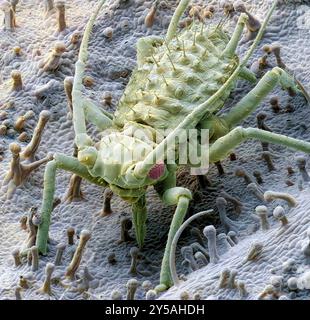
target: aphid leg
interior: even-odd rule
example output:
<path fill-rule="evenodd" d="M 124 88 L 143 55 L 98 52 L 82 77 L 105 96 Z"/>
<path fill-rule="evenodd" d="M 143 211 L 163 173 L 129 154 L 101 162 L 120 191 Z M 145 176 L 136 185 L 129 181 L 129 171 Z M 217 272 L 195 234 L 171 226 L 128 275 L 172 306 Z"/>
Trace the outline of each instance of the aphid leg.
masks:
<path fill-rule="evenodd" d="M 79 150 L 87 148 L 93 144 L 92 139 L 88 135 L 86 131 L 86 126 L 84 110 L 84 100 L 82 95 L 83 83 L 83 77 L 86 65 L 87 59 L 87 54 L 89 38 L 96 18 L 101 8 L 104 4 L 106 0 L 102 0 L 97 7 L 95 11 L 92 15 L 87 24 L 85 30 L 81 44 L 79 53 L 78 60 L 75 66 L 75 74 L 73 83 L 72 94 L 73 116 L 73 122 L 75 134 L 75 142 Z"/>
<path fill-rule="evenodd" d="M 172 203 L 167 203 L 167 200 L 174 200 L 172 204 L 177 204 L 177 208 L 173 217 L 173 219 L 170 227 L 163 260 L 162 261 L 161 273 L 160 278 L 160 285 L 156 286 L 156 291 L 158 292 L 167 290 L 172 284 L 172 278 L 171 278 L 169 262 L 172 241 L 174 237 L 182 223 L 188 207 L 189 200 L 191 197 L 191 193 L 187 189 L 181 188 L 176 188 L 176 171 L 177 167 L 174 165 L 167 165 L 167 169 L 169 173 L 166 178 L 162 181 L 153 186 L 155 190 L 156 190 L 160 197 L 165 203 L 170 204 Z M 181 194 L 181 189 L 187 193 L 188 198 L 180 195 L 179 202 L 177 194 Z"/>
<path fill-rule="evenodd" d="M 229 128 L 233 128 L 240 122 L 252 113 L 259 105 L 262 101 L 273 89 L 278 83 L 285 89 L 289 89 L 292 91 L 296 92 L 300 91 L 298 86 L 292 77 L 284 70 L 278 67 L 274 67 L 271 71 L 267 72 L 254 88 L 233 107 L 229 113 L 221 117 L 225 122 Z"/>
<path fill-rule="evenodd" d="M 276 59 L 277 65 L 279 67 L 285 70 L 288 70 L 287 66 L 285 64 L 282 59 L 280 54 L 281 50 L 281 49 L 280 45 L 275 44 L 270 46 L 266 45 L 263 47 L 265 52 L 268 54 L 273 53 Z M 294 74 L 294 78 L 299 87 L 299 88 L 303 93 L 308 103 L 309 105 L 310 103 L 310 97 L 303 85 L 296 79 L 295 75 Z"/>
<path fill-rule="evenodd" d="M 135 230 L 136 240 L 138 244 L 139 248 L 142 248 L 144 241 L 146 233 L 146 226 L 147 212 L 145 195 L 142 195 L 137 202 L 133 203 L 132 208 L 132 218 Z"/>
<path fill-rule="evenodd" d="M 44 183 L 43 200 L 41 210 L 41 223 L 38 228 L 36 244 L 40 253 L 45 255 L 47 252 L 47 248 L 48 234 L 51 217 L 51 213 L 53 209 L 53 203 L 54 199 L 55 187 L 56 170 L 60 168 L 73 173 L 91 182 L 100 186 L 105 186 L 105 184 L 101 179 L 100 181 L 90 175 L 86 167 L 81 164 L 76 158 L 63 155 L 59 154 L 55 154 L 54 159 L 48 163 L 45 170 L 44 179 Z"/>
<path fill-rule="evenodd" d="M 84 105 L 83 103 L 85 114 L 85 116 L 88 121 L 92 123 L 96 126 L 101 130 L 104 130 L 112 126 L 112 116 L 102 110 L 96 105 L 88 99 L 84 99 Z"/>
<path fill-rule="evenodd" d="M 167 181 L 163 182 L 162 197 L 163 202 L 169 205 L 177 205 L 170 227 L 168 235 L 168 238 L 161 267 L 160 280 L 160 285 L 156 287 L 156 291 L 161 291 L 165 290 L 170 287 L 173 283 L 171 276 L 169 263 L 171 247 L 173 239 L 182 224 L 188 208 L 190 200 L 192 199 L 191 193 L 188 189 L 180 187 L 169 187 L 175 182 L 173 173 L 167 177 Z M 164 188 L 167 186 L 169 188 Z"/>
<path fill-rule="evenodd" d="M 257 81 L 257 79 L 255 73 L 248 69 L 249 68 L 243 67 L 240 72 L 239 75 L 239 77 L 252 83 L 256 83 Z"/>
<path fill-rule="evenodd" d="M 293 138 L 288 137 L 284 135 L 274 133 L 259 129 L 253 128 L 247 128 L 237 127 L 224 136 L 218 139 L 210 148 L 209 152 L 209 156 L 210 162 L 215 162 L 220 160 L 226 157 L 232 150 L 236 148 L 239 144 L 248 139 L 257 139 L 261 141 L 282 145 L 293 149 L 302 151 L 310 154 L 310 143 L 308 142 Z"/>
<path fill-rule="evenodd" d="M 169 263 L 170 252 L 171 248 L 171 244 L 175 234 L 182 224 L 187 211 L 189 204 L 190 199 L 191 201 L 191 192 L 187 189 L 179 187 L 175 187 L 167 190 L 164 195 L 164 198 L 169 199 L 169 205 L 178 205 L 173 216 L 168 235 L 168 238 L 163 259 L 162 262 L 160 274 L 160 285 L 163 287 L 164 284 L 168 289 L 173 283 L 172 282 Z"/>

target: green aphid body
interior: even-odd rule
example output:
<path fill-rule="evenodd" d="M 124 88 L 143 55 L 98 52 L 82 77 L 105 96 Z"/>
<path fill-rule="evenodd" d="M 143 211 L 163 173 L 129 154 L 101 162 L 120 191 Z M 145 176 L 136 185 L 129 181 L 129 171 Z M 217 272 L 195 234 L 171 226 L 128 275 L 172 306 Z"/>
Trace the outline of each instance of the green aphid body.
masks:
<path fill-rule="evenodd" d="M 213 95 L 227 80 L 238 65 L 238 55 L 228 58 L 221 56 L 229 40 L 227 33 L 220 27 L 211 27 L 207 30 L 203 30 L 203 25 L 197 22 L 174 38 L 167 45 L 164 41 L 154 42 L 153 46 L 148 46 L 148 52 L 142 57 L 138 57 L 138 64 L 127 86 L 114 115 L 114 124 L 121 129 L 130 121 L 149 126 L 155 129 L 174 129 L 189 114 L 199 105 Z M 232 89 L 232 85 L 221 98 L 212 107 L 212 111 L 221 109 Z"/>
<path fill-rule="evenodd" d="M 59 154 L 54 154 L 54 159 L 47 164 L 44 179 L 44 193 L 41 211 L 42 223 L 39 225 L 36 244 L 40 253 L 46 254 L 49 228 L 54 199 L 56 178 L 56 170 L 63 169 L 71 172 L 92 183 L 108 188 L 132 205 L 132 217 L 138 246 L 143 247 L 146 231 L 147 212 L 146 199 L 146 189 L 153 184 L 162 201 L 167 205 L 176 206 L 172 220 L 161 268 L 160 283 L 155 289 L 159 292 L 179 283 L 174 262 L 174 255 L 177 238 L 192 197 L 190 190 L 184 187 L 177 186 L 176 171 L 178 164 L 178 154 L 175 155 L 175 163 L 168 163 L 168 156 L 178 151 L 173 143 L 182 129 L 209 129 L 210 144 L 208 150 L 209 162 L 216 162 L 226 158 L 239 144 L 248 139 L 256 139 L 266 142 L 285 146 L 310 154 L 310 143 L 272 132 L 255 128 L 244 128 L 238 125 L 258 108 L 263 99 L 278 85 L 294 93 L 303 93 L 307 97 L 299 82 L 292 77 L 287 70 L 277 67 L 265 73 L 259 81 L 246 65 L 262 37 L 273 12 L 278 4 L 274 1 L 252 44 L 244 57 L 239 60 L 236 51 L 244 29 L 250 18 L 247 13 L 240 13 L 234 32 L 228 36 L 220 24 L 216 26 L 209 25 L 207 30 L 197 21 L 178 34 L 178 28 L 181 17 L 189 4 L 190 0 L 180 0 L 169 25 L 165 39 L 153 36 L 140 39 L 137 44 L 137 65 L 114 114 L 111 115 L 83 96 L 83 76 L 86 67 L 88 42 L 94 22 L 105 0 L 101 1 L 87 24 L 81 45 L 72 88 L 73 122 L 75 133 L 75 143 L 78 149 L 77 158 Z M 254 88 L 249 92 L 226 113 L 218 115 L 239 77 L 256 84 Z M 96 125 L 103 135 L 99 145 L 87 134 L 86 121 Z M 166 136 L 166 129 L 172 130 Z M 141 137 L 139 128 L 144 133 Z"/>
<path fill-rule="evenodd" d="M 162 38 L 156 38 L 148 43 L 144 38 L 140 39 L 137 45 L 137 66 L 133 73 L 115 112 L 113 118 L 113 127 L 104 131 L 99 150 L 100 155 L 91 171 L 92 176 L 103 177 L 114 191 L 121 196 L 118 187 L 130 190 L 140 189 L 139 195 L 145 192 L 144 188 L 157 182 L 147 176 L 143 179 L 136 179 L 125 174 L 129 170 L 135 166 L 137 162 L 142 161 L 150 152 L 154 150 L 161 139 L 167 134 L 166 129 L 173 130 L 198 106 L 218 91 L 231 75 L 238 64 L 238 56 L 223 57 L 222 53 L 229 41 L 229 35 L 220 27 L 210 26 L 208 30 L 204 30 L 204 25 L 198 22 L 193 24 L 171 40 L 168 45 Z M 211 107 L 213 113 L 221 109 L 234 86 L 233 82 L 222 96 Z M 200 127 L 211 129 L 211 135 L 214 128 L 208 128 L 210 114 L 206 111 L 206 117 L 192 127 Z M 133 135 L 136 129 L 141 129 L 145 135 L 142 140 Z M 123 154 L 122 160 L 117 158 L 116 154 Z M 128 198 L 128 191 L 125 197 Z"/>

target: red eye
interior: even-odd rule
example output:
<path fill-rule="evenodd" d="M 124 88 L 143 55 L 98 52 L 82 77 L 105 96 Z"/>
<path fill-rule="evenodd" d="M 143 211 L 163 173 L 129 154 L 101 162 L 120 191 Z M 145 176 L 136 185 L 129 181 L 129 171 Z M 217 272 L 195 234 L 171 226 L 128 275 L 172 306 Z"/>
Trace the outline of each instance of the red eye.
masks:
<path fill-rule="evenodd" d="M 161 162 L 155 164 L 153 168 L 149 171 L 148 175 L 150 178 L 155 180 L 159 178 L 164 174 L 165 166 L 164 162 L 161 161 Z"/>

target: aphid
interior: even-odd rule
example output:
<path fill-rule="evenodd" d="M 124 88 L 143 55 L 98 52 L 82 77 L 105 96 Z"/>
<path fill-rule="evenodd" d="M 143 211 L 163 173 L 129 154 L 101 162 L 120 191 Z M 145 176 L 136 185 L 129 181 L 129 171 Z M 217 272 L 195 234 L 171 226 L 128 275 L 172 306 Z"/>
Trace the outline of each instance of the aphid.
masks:
<path fill-rule="evenodd" d="M 132 205 L 132 220 L 134 225 L 138 246 L 142 248 L 146 234 L 147 211 L 145 194 L 148 186 L 154 185 L 164 203 L 177 206 L 171 225 L 161 268 L 160 286 L 157 291 L 166 289 L 172 285 L 169 261 L 172 239 L 182 223 L 192 197 L 191 193 L 188 189 L 175 186 L 176 168 L 180 163 L 168 164 L 167 158 L 171 151 L 165 147 L 175 140 L 182 129 L 209 129 L 209 162 L 215 163 L 227 157 L 243 141 L 254 138 L 266 142 L 283 145 L 295 149 L 310 153 L 310 143 L 256 128 L 244 128 L 237 125 L 255 111 L 262 101 L 279 83 L 287 90 L 304 93 L 299 84 L 286 70 L 276 67 L 266 73 L 253 89 L 248 93 L 227 113 L 220 116 L 216 115 L 223 107 L 239 77 L 256 83 L 256 76 L 245 66 L 262 37 L 277 3 L 275 0 L 258 31 L 256 38 L 244 57 L 238 57 L 236 51 L 246 25 L 250 23 L 248 14 L 241 13 L 234 32 L 230 36 L 223 28 L 223 23 L 212 26 L 212 20 L 208 20 L 209 28 L 202 28 L 200 19 L 194 19 L 191 24 L 179 32 L 178 27 L 181 18 L 191 0 L 181 0 L 173 16 L 164 39 L 152 36 L 139 39 L 137 46 L 137 67 L 133 73 L 113 116 L 96 105 L 83 95 L 83 79 L 87 61 L 88 42 L 94 22 L 105 1 L 103 0 L 89 20 L 82 40 L 74 78 L 72 91 L 73 121 L 75 133 L 75 143 L 78 148 L 78 158 L 57 153 L 46 166 L 43 202 L 41 210 L 42 222 L 39 226 L 36 244 L 40 253 L 46 254 L 48 235 L 55 189 L 56 169 L 63 169 L 71 172 L 94 184 L 104 187 L 108 186 L 113 192 Z M 86 119 L 105 133 L 98 149 L 90 136 L 86 133 Z M 138 150 L 139 154 L 128 161 L 116 158 L 113 150 L 122 150 L 125 157 Z M 140 129 L 145 133 L 142 138 L 135 135 Z M 172 129 L 166 138 L 163 134 L 166 129 Z M 158 135 L 163 137 L 159 142 L 155 138 Z M 194 98 L 192 92 L 200 92 Z M 199 59 L 199 69 L 196 63 Z"/>

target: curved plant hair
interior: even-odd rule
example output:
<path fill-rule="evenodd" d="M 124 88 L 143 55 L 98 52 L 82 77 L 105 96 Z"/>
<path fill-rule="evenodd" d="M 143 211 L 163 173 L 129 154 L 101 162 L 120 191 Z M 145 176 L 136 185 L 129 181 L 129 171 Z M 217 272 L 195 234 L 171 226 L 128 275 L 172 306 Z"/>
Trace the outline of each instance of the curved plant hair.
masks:
<path fill-rule="evenodd" d="M 176 233 L 173 239 L 171 244 L 169 261 L 171 277 L 174 284 L 176 286 L 180 283 L 180 279 L 178 277 L 176 269 L 175 258 L 176 249 L 177 243 L 182 233 L 189 224 L 194 220 L 202 216 L 209 214 L 213 212 L 213 209 L 209 209 L 209 210 L 200 212 L 195 214 L 186 220 L 180 227 Z"/>

